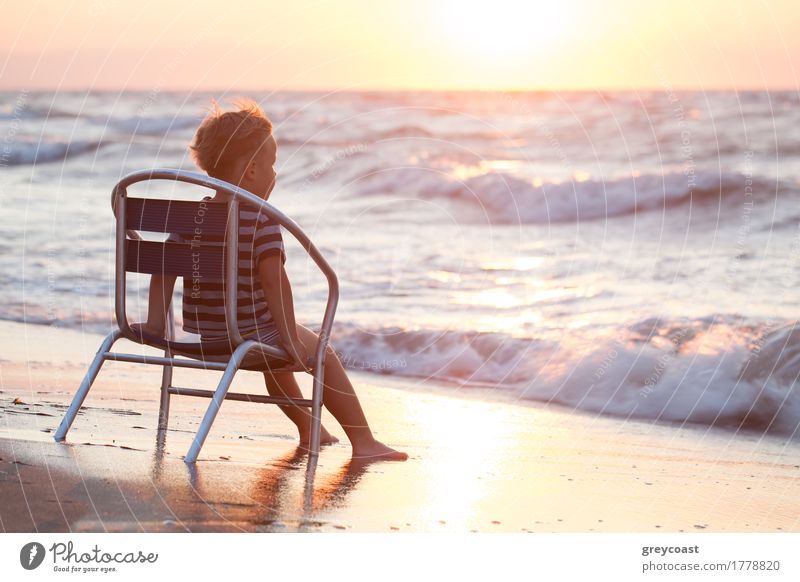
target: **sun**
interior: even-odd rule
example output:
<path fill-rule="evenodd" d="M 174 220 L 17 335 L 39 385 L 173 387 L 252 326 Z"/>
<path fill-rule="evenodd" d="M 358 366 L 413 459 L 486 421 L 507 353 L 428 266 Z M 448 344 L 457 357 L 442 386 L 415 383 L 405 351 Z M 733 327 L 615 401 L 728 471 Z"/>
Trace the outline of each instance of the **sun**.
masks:
<path fill-rule="evenodd" d="M 440 29 L 448 44 L 457 49 L 467 51 L 488 59 L 522 57 L 551 46 L 563 36 L 569 23 L 569 13 L 567 3 L 535 0 L 443 0 L 440 4 Z"/>

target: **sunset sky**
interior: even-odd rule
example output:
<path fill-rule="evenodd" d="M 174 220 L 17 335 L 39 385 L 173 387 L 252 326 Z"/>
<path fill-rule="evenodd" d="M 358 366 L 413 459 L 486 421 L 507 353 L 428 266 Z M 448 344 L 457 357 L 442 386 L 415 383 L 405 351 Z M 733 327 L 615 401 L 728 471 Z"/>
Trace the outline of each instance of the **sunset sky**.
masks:
<path fill-rule="evenodd" d="M 596 1 L 445 0 L 229 1 L 46 1 L 5 3 L 0 29 L 0 88 L 107 89 L 474 89 L 604 89 L 661 87 L 666 83 L 675 88 L 797 89 L 799 75 L 792 58 L 800 54 L 800 8 L 795 0 L 678 0 L 666 2 Z"/>

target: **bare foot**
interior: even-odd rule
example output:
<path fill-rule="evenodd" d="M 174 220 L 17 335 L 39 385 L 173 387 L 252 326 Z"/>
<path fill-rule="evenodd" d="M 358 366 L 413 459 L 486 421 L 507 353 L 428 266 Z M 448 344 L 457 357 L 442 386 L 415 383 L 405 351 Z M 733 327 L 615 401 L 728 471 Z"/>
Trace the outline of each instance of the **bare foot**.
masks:
<path fill-rule="evenodd" d="M 408 459 L 408 454 L 391 448 L 375 439 L 373 442 L 367 445 L 360 445 L 357 447 L 353 446 L 353 453 L 352 458 L 355 460 L 399 460 L 403 461 Z"/>
<path fill-rule="evenodd" d="M 322 426 L 320 429 L 320 446 L 331 444 L 339 442 L 338 438 L 332 435 Z M 310 435 L 301 435 L 300 442 L 300 446 L 304 448 L 310 448 Z"/>

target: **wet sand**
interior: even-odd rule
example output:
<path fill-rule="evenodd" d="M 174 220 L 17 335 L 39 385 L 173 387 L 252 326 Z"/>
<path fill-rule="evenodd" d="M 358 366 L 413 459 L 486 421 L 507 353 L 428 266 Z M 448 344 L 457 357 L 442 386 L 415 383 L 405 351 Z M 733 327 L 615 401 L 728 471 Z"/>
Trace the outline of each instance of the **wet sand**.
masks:
<path fill-rule="evenodd" d="M 55 443 L 52 436 L 102 339 L 98 335 L 48 327 L 0 322 L 0 525 L 5 532 L 270 531 L 571 532 L 800 531 L 800 443 L 758 435 L 593 416 L 542 404 L 517 402 L 489 390 L 469 389 L 354 371 L 350 373 L 376 437 L 410 455 L 406 462 L 353 463 L 345 434 L 326 410 L 322 422 L 342 442 L 324 447 L 312 476 L 293 425 L 276 406 L 225 401 L 195 467 L 182 461 L 209 400 L 187 397 L 172 398 L 169 432 L 160 444 L 156 432 L 161 368 L 107 361 L 64 443 Z M 177 369 L 174 385 L 213 389 L 222 373 Z M 232 391 L 265 394 L 262 375 L 245 371 L 236 376 Z M 145 348 L 120 340 L 113 350 L 141 354 Z M 311 376 L 297 375 L 305 394 L 310 396 Z"/>

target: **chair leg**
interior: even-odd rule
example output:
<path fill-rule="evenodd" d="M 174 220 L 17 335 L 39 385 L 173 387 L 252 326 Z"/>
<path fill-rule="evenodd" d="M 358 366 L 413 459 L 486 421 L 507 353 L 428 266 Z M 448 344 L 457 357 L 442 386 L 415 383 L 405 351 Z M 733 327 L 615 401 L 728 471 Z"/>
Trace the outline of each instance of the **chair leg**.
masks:
<path fill-rule="evenodd" d="M 157 433 L 157 440 L 162 449 L 169 418 L 170 395 L 169 390 L 172 385 L 174 367 L 171 365 L 164 365 L 162 372 L 162 380 Z M 175 341 L 175 331 L 174 310 L 171 302 L 167 311 L 165 336 L 168 341 Z M 172 357 L 171 349 L 168 346 L 164 355 L 168 358 Z"/>
<path fill-rule="evenodd" d="M 65 440 L 67 434 L 72 424 L 103 364 L 105 360 L 104 353 L 110 350 L 113 345 L 121 336 L 121 331 L 117 329 L 111 332 L 104 340 L 97 352 L 80 386 L 75 395 L 71 404 L 53 438 L 58 442 Z"/>
<path fill-rule="evenodd" d="M 253 340 L 249 340 L 241 344 L 235 349 L 210 403 L 196 435 L 185 458 L 185 463 L 195 463 L 202 447 L 233 379 L 248 351 L 259 343 Z"/>

